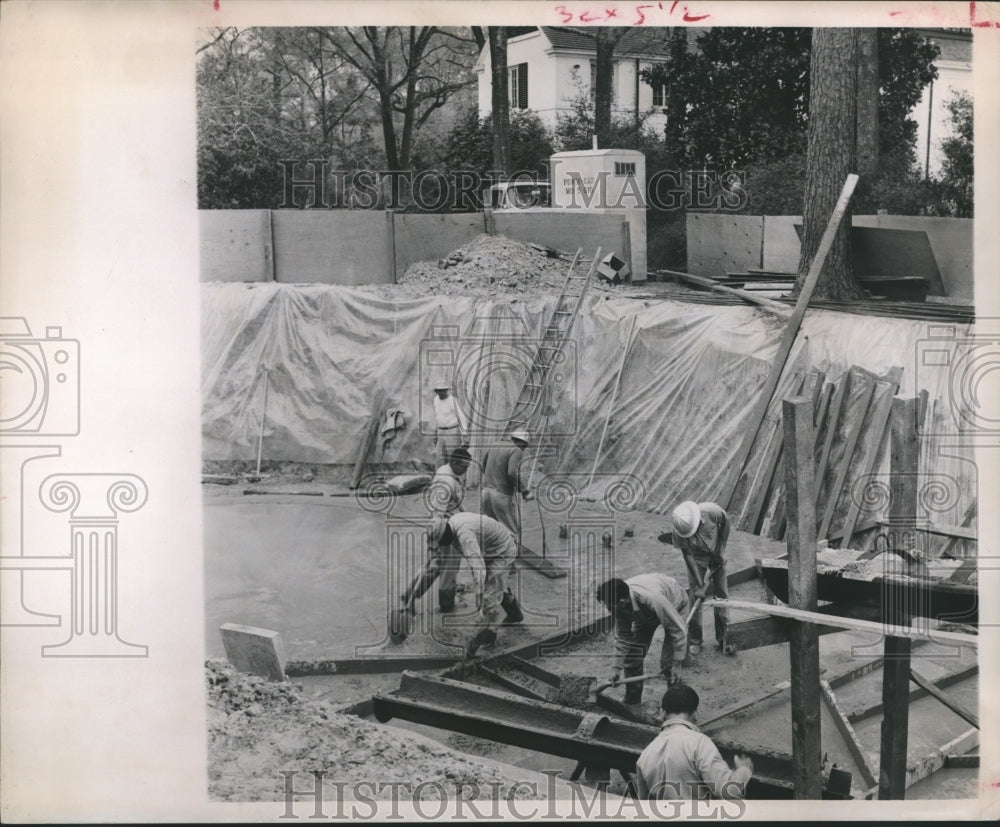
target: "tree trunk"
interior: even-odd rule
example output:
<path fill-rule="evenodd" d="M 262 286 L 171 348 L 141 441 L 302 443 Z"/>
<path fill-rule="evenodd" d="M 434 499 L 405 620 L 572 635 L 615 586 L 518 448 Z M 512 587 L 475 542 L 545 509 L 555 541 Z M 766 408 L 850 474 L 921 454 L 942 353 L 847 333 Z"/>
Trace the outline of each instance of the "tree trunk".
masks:
<path fill-rule="evenodd" d="M 621 36 L 609 27 L 597 27 L 595 33 L 596 54 L 595 81 L 595 107 L 594 124 L 600 148 L 607 148 L 610 137 L 614 49 Z"/>
<path fill-rule="evenodd" d="M 856 30 L 858 37 L 857 90 L 857 173 L 862 176 L 874 175 L 878 168 L 879 154 L 879 86 L 877 28 L 861 28 Z"/>
<path fill-rule="evenodd" d="M 494 170 L 506 176 L 512 172 L 511 150 L 509 137 L 510 123 L 507 54 L 507 37 L 505 28 L 490 26 L 488 32 L 492 80 L 493 165 Z"/>
<path fill-rule="evenodd" d="M 857 39 L 854 30 L 843 28 L 813 28 L 810 67 L 810 95 L 803 219 L 803 237 L 795 293 L 799 291 L 815 255 L 847 175 L 854 172 L 856 160 L 856 107 Z M 863 298 L 863 293 L 853 273 L 850 250 L 851 210 L 847 211 L 826 259 L 813 295 L 817 298 L 845 300 Z"/>

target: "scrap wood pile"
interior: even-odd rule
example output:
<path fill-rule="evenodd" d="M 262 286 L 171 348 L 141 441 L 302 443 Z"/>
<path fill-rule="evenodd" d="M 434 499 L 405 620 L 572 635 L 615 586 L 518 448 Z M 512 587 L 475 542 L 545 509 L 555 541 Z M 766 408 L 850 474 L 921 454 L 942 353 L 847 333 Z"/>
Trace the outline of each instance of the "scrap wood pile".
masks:
<path fill-rule="evenodd" d="M 328 778 L 349 783 L 367 781 L 407 783 L 412 792 L 423 782 L 432 782 L 419 789 L 421 799 L 437 799 L 443 792 L 453 795 L 458 785 L 464 785 L 464 795 L 488 798 L 498 790 L 520 799 L 537 797 L 516 778 L 506 777 L 497 765 L 469 757 L 420 736 L 338 712 L 332 704 L 305 698 L 300 688 L 291 682 L 279 683 L 239 672 L 222 660 L 206 661 L 209 738 L 209 793 L 214 800 L 249 801 L 284 801 L 284 780 L 278 770 L 291 769 L 307 772 L 325 770 Z M 389 798 L 391 787 L 369 791 L 373 798 Z"/>
<path fill-rule="evenodd" d="M 882 467 L 889 448 L 891 406 L 902 377 L 902 368 L 896 367 L 879 376 L 855 365 L 833 381 L 825 382 L 825 375 L 815 370 L 793 374 L 791 396 L 801 395 L 813 398 L 814 405 L 817 538 L 843 548 L 870 549 L 879 533 L 875 515 L 863 511 L 862 497 L 851 496 L 859 482 Z M 781 400 L 776 398 L 769 408 L 729 504 L 735 528 L 779 540 L 785 537 L 786 525 Z M 926 391 L 919 396 L 918 418 L 929 416 Z M 955 544 L 945 539 L 942 554 L 956 551 Z M 966 512 L 965 524 L 971 524 L 975 505 Z"/>

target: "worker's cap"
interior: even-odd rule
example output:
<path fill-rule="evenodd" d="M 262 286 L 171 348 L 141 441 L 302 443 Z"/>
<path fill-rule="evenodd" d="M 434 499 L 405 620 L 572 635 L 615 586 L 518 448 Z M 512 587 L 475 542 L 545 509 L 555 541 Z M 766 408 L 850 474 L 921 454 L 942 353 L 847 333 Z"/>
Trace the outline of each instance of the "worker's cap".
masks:
<path fill-rule="evenodd" d="M 461 446 L 450 453 L 449 462 L 457 461 L 471 463 L 472 457 L 470 451 L 465 446 Z"/>
<path fill-rule="evenodd" d="M 450 390 L 450 385 L 446 383 L 437 383 L 432 389 L 436 391 L 443 390 Z"/>
<path fill-rule="evenodd" d="M 530 435 L 526 430 L 522 429 L 514 430 L 510 435 L 510 439 L 524 442 L 526 445 L 530 443 Z"/>
<path fill-rule="evenodd" d="M 672 515 L 673 530 L 676 535 L 682 538 L 689 538 L 697 531 L 701 520 L 701 513 L 698 504 L 692 501 L 685 501 L 675 508 Z"/>

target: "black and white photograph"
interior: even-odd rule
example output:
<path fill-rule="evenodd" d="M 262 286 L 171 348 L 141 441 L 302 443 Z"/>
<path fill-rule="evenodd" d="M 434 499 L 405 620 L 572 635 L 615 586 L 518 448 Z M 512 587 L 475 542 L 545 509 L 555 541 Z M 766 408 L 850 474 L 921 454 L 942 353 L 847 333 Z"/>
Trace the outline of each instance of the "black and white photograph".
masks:
<path fill-rule="evenodd" d="M 10 80 L 1 98 L 0 463 L 4 819 L 9 821 L 535 820 L 995 819 L 1000 778 L 989 687 L 995 682 L 996 566 L 1000 336 L 996 225 L 1000 9 L 990 3 L 615 3 L 67 2 L 13 1 L 0 8 L 0 58 Z"/>

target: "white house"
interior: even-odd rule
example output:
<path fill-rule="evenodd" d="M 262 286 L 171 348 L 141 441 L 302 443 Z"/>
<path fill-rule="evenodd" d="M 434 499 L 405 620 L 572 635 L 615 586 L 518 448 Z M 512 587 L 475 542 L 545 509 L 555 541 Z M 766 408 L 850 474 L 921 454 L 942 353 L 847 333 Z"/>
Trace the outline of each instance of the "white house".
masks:
<path fill-rule="evenodd" d="M 511 109 L 532 109 L 547 126 L 555 127 L 558 114 L 571 114 L 575 97 L 593 95 L 596 49 L 593 39 L 573 30 L 556 27 L 510 27 L 508 31 L 507 55 Z M 663 90 L 653 88 L 641 81 L 639 72 L 667 59 L 669 52 L 668 36 L 670 28 L 638 27 L 629 30 L 615 47 L 612 92 L 613 115 L 649 113 L 648 125 L 659 133 L 665 125 Z M 488 115 L 492 108 L 489 45 L 481 51 L 474 69 L 478 76 L 478 103 L 480 116 Z M 687 31 L 690 44 L 702 30 L 691 27 Z"/>
<path fill-rule="evenodd" d="M 594 40 L 573 30 L 557 27 L 508 27 L 508 63 L 510 104 L 513 109 L 532 109 L 549 127 L 555 127 L 557 114 L 571 114 L 574 97 L 592 94 L 596 50 Z M 955 91 L 972 91 L 972 32 L 967 29 L 918 29 L 940 46 L 940 56 L 935 62 L 940 77 L 925 89 L 923 97 L 911 114 L 918 125 L 916 152 L 923 172 L 935 175 L 941 170 L 940 143 L 953 131 L 945 105 Z M 637 27 L 629 30 L 615 48 L 612 108 L 616 116 L 647 112 L 649 126 L 658 133 L 665 125 L 664 90 L 652 88 L 640 80 L 640 70 L 669 59 L 669 28 Z M 478 108 L 481 118 L 491 111 L 491 79 L 488 45 L 482 49 L 474 68 L 478 77 Z M 703 28 L 687 27 L 688 45 L 693 49 Z"/>
<path fill-rule="evenodd" d="M 941 142 L 952 134 L 953 130 L 946 105 L 956 92 L 972 93 L 972 33 L 970 29 L 918 29 L 920 33 L 937 43 L 940 49 L 940 56 L 934 61 L 938 71 L 938 79 L 927 86 L 920 101 L 910 115 L 918 124 L 916 152 L 920 167 L 925 175 L 934 176 L 940 173 L 942 159 Z"/>

